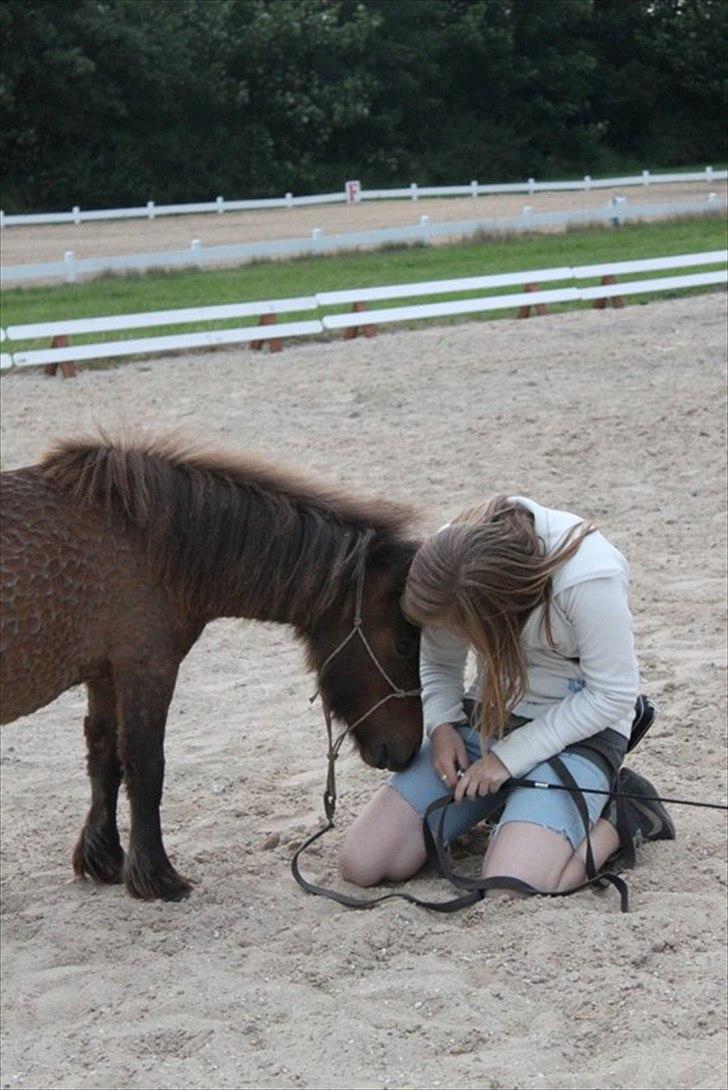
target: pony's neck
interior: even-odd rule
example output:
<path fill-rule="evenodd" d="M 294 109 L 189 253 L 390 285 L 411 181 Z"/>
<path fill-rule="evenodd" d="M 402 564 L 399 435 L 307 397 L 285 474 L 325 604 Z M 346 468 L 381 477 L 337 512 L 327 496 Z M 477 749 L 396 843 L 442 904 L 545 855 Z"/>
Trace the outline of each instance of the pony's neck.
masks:
<path fill-rule="evenodd" d="M 92 503 L 109 512 L 114 511 L 145 549 L 153 575 L 161 580 L 191 618 L 202 623 L 215 617 L 234 616 L 290 623 L 302 628 L 310 626 L 347 593 L 372 533 L 383 563 L 387 544 L 396 545 L 412 514 L 408 509 L 382 501 L 359 499 L 307 480 L 290 471 L 235 454 L 187 447 L 175 437 L 137 444 L 102 440 L 66 440 L 48 453 L 40 467 L 44 475 L 80 503 Z"/>
<path fill-rule="evenodd" d="M 231 527 L 231 538 L 239 537 L 240 551 L 225 573 L 208 582 L 203 594 L 207 619 L 231 616 L 293 625 L 303 634 L 311 630 L 333 606 L 340 612 L 347 597 L 353 599 L 356 581 L 371 543 L 378 536 L 375 531 L 364 527 L 341 524 L 306 510 L 300 510 L 282 526 L 273 521 L 266 526 L 268 512 L 251 516 L 248 528 Z"/>

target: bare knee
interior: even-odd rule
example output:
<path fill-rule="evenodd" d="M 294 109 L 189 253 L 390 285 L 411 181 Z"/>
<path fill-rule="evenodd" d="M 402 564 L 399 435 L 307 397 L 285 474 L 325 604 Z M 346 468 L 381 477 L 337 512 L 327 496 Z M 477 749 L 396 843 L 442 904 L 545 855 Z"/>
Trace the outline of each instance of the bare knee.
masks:
<path fill-rule="evenodd" d="M 370 851 L 354 837 L 348 837 L 339 852 L 338 865 L 341 876 L 347 881 L 362 887 L 368 887 L 378 884 L 384 877 L 384 870 L 383 861 Z"/>
<path fill-rule="evenodd" d="M 339 870 L 344 879 L 362 887 L 375 885 L 384 880 L 400 881 L 409 878 L 419 870 L 426 858 L 421 818 L 394 790 L 386 785 L 376 794 L 356 820 L 344 842 L 339 855 Z"/>
<path fill-rule="evenodd" d="M 422 866 L 426 857 L 426 849 L 418 850 L 418 845 L 390 843 L 369 844 L 361 838 L 349 836 L 340 850 L 338 862 L 339 872 L 345 880 L 362 887 L 374 886 L 383 881 L 403 881 L 413 876 Z"/>

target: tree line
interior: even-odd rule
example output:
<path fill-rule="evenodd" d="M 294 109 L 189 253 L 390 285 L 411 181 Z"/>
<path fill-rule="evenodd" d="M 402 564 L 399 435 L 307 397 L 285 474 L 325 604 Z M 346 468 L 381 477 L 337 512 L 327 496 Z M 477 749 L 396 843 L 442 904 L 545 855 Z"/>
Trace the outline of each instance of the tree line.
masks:
<path fill-rule="evenodd" d="M 359 178 L 366 187 L 552 177 L 716 162 L 726 158 L 726 0 L 2 0 L 0 11 L 4 61 L 0 78 L 2 206 L 7 211 L 170 202 L 339 190 L 347 178 Z"/>

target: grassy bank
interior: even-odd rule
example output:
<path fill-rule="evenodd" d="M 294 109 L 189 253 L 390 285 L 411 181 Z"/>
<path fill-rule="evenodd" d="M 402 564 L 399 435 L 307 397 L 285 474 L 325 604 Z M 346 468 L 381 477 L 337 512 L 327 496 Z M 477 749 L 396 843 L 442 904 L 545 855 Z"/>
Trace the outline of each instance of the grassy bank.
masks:
<path fill-rule="evenodd" d="M 396 248 L 276 262 L 261 262 L 233 269 L 183 271 L 127 277 L 110 277 L 77 284 L 5 290 L 2 295 L 2 326 L 103 315 L 130 313 L 289 297 L 350 288 L 511 272 L 524 270 L 671 255 L 726 247 L 726 226 L 722 217 L 706 217 L 671 223 L 631 225 L 617 230 L 598 228 L 555 234 L 477 240 L 450 246 Z M 255 320 L 237 320 L 205 324 L 204 328 L 220 328 L 255 324 Z M 139 331 L 106 334 L 107 341 L 140 335 Z M 201 326 L 167 327 L 159 332 L 171 333 Z M 76 340 L 99 341 L 99 334 Z M 643 296 L 634 296 L 629 303 L 643 302 Z M 462 293 L 463 298 L 483 292 Z M 488 319 L 503 312 L 490 312 Z M 490 294 L 502 294 L 504 289 L 498 289 Z"/>

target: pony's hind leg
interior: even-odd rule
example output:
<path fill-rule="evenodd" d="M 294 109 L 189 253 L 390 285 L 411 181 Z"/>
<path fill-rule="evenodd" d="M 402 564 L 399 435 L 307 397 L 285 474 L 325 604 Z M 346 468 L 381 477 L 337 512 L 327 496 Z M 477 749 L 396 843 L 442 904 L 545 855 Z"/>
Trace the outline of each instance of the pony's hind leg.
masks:
<path fill-rule="evenodd" d="M 121 883 L 124 854 L 119 838 L 116 815 L 118 794 L 122 773 L 117 748 L 116 696 L 111 678 L 100 678 L 87 682 L 88 698 L 88 712 L 84 724 L 87 747 L 87 762 L 92 794 L 91 806 L 73 854 L 73 869 L 77 875 L 91 878 L 97 882 Z"/>
<path fill-rule="evenodd" d="M 119 751 L 123 766 L 131 814 L 131 828 L 127 855 L 124 868 L 124 879 L 128 890 L 133 896 L 144 899 L 180 900 L 189 895 L 191 883 L 177 873 L 168 858 L 162 840 L 160 814 L 164 769 L 164 732 L 168 708 L 175 684 L 177 664 L 168 671 L 159 669 L 159 665 L 149 663 L 149 674 L 133 672 L 118 672 L 116 677 L 120 712 Z"/>

